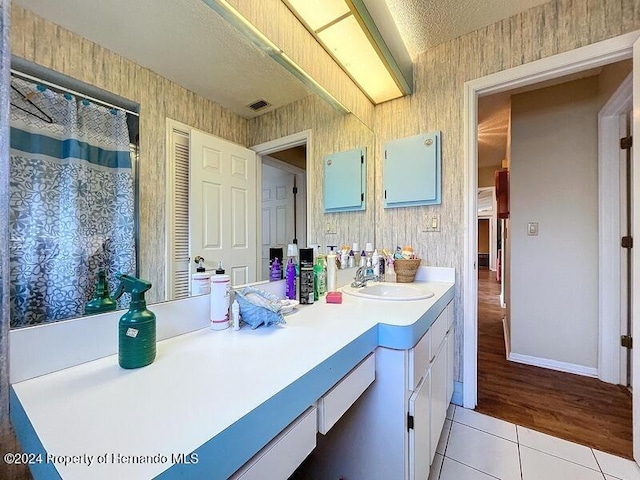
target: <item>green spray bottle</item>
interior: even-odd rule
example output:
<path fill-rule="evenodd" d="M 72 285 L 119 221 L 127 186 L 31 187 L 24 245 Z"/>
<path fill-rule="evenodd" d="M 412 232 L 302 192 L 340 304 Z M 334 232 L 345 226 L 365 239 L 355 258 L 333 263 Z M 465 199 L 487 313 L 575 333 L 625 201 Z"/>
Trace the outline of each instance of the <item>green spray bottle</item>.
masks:
<path fill-rule="evenodd" d="M 153 285 L 147 281 L 123 274 L 118 274 L 120 284 L 117 297 L 121 296 L 123 292 L 128 292 L 131 296 L 130 310 L 119 319 L 119 364 L 122 368 L 131 369 L 142 367 L 150 364 L 154 361 L 156 354 L 156 319 L 155 314 L 147 309 L 144 294 Z"/>
<path fill-rule="evenodd" d="M 106 274 L 104 270 L 97 271 L 97 280 L 93 298 L 85 304 L 84 311 L 84 315 L 100 313 L 116 310 L 117 304 L 111 297 L 109 293 L 108 283 L 106 279 Z"/>

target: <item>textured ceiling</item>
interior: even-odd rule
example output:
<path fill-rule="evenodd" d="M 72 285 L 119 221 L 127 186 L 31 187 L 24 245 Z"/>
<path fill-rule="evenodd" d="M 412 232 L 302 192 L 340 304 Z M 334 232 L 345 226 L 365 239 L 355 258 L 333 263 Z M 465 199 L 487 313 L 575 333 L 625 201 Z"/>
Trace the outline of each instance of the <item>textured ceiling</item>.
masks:
<path fill-rule="evenodd" d="M 549 0 L 385 0 L 399 31 L 412 58 L 429 48 L 514 15 L 538 5 L 545 3 Z"/>
<path fill-rule="evenodd" d="M 14 0 L 15 3 L 49 20 L 137 63 L 204 97 L 214 100 L 226 108 L 247 118 L 269 111 L 310 94 L 300 82 L 233 28 L 201 0 L 40 0 Z M 262 98 L 273 105 L 256 113 L 245 106 Z"/>

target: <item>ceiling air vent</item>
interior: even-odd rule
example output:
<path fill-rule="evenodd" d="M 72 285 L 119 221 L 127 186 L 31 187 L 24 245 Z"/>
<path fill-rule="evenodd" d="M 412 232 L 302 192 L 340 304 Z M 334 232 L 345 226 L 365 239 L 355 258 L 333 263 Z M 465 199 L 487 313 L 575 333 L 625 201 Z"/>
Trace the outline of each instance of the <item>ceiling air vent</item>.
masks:
<path fill-rule="evenodd" d="M 266 100 L 261 99 L 247 106 L 250 108 L 255 111 L 261 110 L 262 109 L 270 105 Z"/>

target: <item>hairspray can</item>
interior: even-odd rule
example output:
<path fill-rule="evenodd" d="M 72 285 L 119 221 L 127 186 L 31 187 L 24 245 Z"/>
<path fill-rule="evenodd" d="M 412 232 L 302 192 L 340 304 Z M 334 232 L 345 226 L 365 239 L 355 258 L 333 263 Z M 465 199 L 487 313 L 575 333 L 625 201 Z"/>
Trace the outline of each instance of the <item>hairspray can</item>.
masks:
<path fill-rule="evenodd" d="M 299 248 L 300 264 L 300 281 L 299 285 L 300 295 L 300 304 L 314 304 L 314 293 L 313 250 L 312 248 Z"/>

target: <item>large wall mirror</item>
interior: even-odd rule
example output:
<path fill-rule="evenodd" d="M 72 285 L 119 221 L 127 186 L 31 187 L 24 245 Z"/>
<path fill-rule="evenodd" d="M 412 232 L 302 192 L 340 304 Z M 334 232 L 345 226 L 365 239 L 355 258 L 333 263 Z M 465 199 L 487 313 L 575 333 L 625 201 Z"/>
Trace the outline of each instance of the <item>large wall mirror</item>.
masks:
<path fill-rule="evenodd" d="M 46 0 L 13 0 L 12 9 L 11 47 L 13 55 L 139 105 L 139 195 L 117 194 L 113 209 L 139 210 L 137 255 L 133 255 L 133 265 L 138 262 L 138 274 L 154 284 L 147 298 L 150 304 L 171 299 L 167 287 L 167 204 L 173 193 L 167 190 L 167 119 L 172 119 L 197 129 L 249 148 L 306 130 L 312 132 L 306 151 L 305 170 L 307 182 L 306 226 L 302 226 L 308 243 L 327 245 L 374 241 L 374 217 L 375 207 L 373 161 L 368 170 L 368 206 L 366 211 L 324 215 L 322 207 L 322 158 L 328 154 L 357 147 L 375 148 L 374 133 L 352 115 L 337 111 L 328 103 L 314 94 L 289 72 L 236 30 L 201 0 L 160 0 L 151 5 L 147 2 L 76 0 L 53 2 Z M 96 254 L 93 263 L 86 261 L 87 284 L 95 285 L 90 279 L 112 254 L 112 244 L 99 236 L 92 240 Z M 78 306 L 93 295 L 89 287 L 68 311 L 68 315 L 60 315 L 52 321 L 78 316 Z M 264 99 L 270 105 L 258 111 L 251 110 L 248 105 Z M 35 324 L 37 320 L 25 322 L 12 319 L 12 327 Z M 120 232 L 124 240 L 136 240 L 135 232 Z M 60 274 L 78 276 L 72 269 Z M 63 222 L 48 218 L 51 223 L 61 226 Z M 61 186 L 57 194 L 64 200 L 64 191 Z M 114 266 L 112 270 L 132 268 L 124 266 Z M 41 298 L 45 310 L 51 306 Z M 115 150 L 125 153 L 124 147 Z"/>

